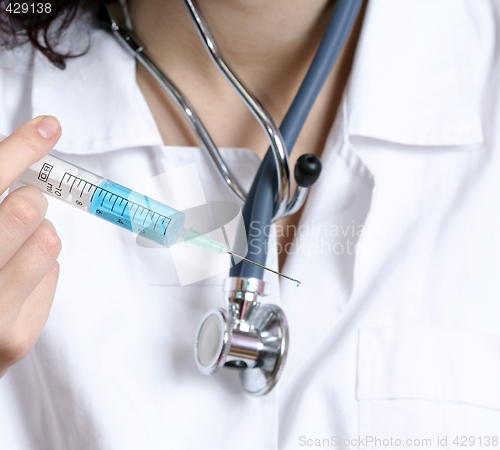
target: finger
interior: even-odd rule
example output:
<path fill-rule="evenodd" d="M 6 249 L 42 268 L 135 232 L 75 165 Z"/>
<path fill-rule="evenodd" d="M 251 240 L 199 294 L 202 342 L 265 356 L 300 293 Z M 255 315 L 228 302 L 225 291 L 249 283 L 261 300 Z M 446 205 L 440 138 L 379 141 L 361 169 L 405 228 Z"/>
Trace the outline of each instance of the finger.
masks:
<path fill-rule="evenodd" d="M 61 128 L 59 123 L 55 117 L 51 116 L 39 116 L 26 123 L 19 128 L 11 135 L 0 143 L 0 195 L 4 193 L 9 186 L 30 166 L 39 160 L 51 150 L 61 136 Z"/>
<path fill-rule="evenodd" d="M 29 330 L 38 338 L 48 318 L 55 294 L 60 270 L 59 262 L 55 261 L 50 270 L 31 293 L 22 305 L 16 324 L 16 328 L 23 330 Z"/>
<path fill-rule="evenodd" d="M 27 186 L 19 189 L 7 196 L 0 205 L 0 270 L 8 262 L 23 244 L 33 233 L 40 225 L 47 210 L 48 203 L 45 197 L 38 189 L 31 186 Z"/>
<path fill-rule="evenodd" d="M 22 304 L 49 271 L 53 265 L 61 249 L 61 243 L 53 225 L 48 220 L 44 219 L 39 227 L 4 267 L 0 271 L 0 315 L 5 314 L 17 314 Z"/>
<path fill-rule="evenodd" d="M 31 350 L 35 344 L 47 320 L 56 290 L 59 272 L 59 265 L 56 261 L 50 270 L 33 291 L 23 305 L 15 322 L 5 330 L 4 336 L 0 341 L 0 347 L 2 350 L 0 360 L 0 367 L 8 367 L 16 363 L 25 357 Z M 3 375 L 0 370 L 0 377 Z"/>

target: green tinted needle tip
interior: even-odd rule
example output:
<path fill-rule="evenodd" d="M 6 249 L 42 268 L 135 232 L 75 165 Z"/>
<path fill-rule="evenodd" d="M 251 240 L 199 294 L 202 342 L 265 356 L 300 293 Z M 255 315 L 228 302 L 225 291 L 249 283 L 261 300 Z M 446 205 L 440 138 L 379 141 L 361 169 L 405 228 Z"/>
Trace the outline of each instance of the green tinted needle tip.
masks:
<path fill-rule="evenodd" d="M 302 283 L 300 281 L 287 276 L 281 273 L 250 260 L 232 252 L 226 249 L 223 245 L 216 241 L 196 231 L 192 228 L 188 229 L 184 229 L 184 242 L 192 244 L 214 251 L 218 253 L 227 253 L 232 255 L 237 258 L 239 258 L 280 276 L 295 282 L 297 287 Z"/>

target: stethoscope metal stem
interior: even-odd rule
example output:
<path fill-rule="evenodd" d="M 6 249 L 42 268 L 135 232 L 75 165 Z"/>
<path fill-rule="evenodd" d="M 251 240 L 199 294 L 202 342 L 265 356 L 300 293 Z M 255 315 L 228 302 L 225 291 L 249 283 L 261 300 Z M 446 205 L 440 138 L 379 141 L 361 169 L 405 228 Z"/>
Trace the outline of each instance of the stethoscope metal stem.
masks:
<path fill-rule="evenodd" d="M 119 1 L 106 4 L 106 10 L 108 14 L 108 19 L 110 22 L 106 24 L 130 53 L 148 70 L 170 96 L 182 112 L 197 135 L 204 150 L 209 154 L 211 162 L 222 181 L 228 186 L 230 191 L 241 204 L 246 200 L 247 193 L 239 184 L 234 176 L 226 165 L 217 148 L 195 110 L 184 94 L 180 90 L 159 68 L 155 62 L 149 56 L 146 51 L 144 46 L 133 32 L 125 24 L 124 13 Z"/>
<path fill-rule="evenodd" d="M 278 127 L 272 117 L 260 102 L 251 92 L 247 86 L 238 77 L 226 61 L 211 32 L 201 10 L 196 0 L 183 0 L 196 26 L 199 35 L 212 60 L 249 108 L 268 136 L 276 165 L 277 175 L 277 202 L 273 218 L 273 222 L 283 217 L 290 215 L 291 204 L 290 199 L 291 186 L 290 181 L 290 171 L 288 153 L 285 142 Z M 299 195 L 297 191 L 294 196 L 294 205 L 300 208 L 305 200 L 304 192 Z M 303 201 L 300 205 L 297 201 Z"/>
<path fill-rule="evenodd" d="M 188 120 L 205 150 L 209 153 L 211 162 L 215 167 L 216 171 L 230 189 L 233 194 L 240 202 L 244 202 L 247 194 L 237 182 L 224 162 L 217 148 L 192 105 L 171 80 L 163 73 L 149 56 L 144 51 L 136 53 L 136 57 L 146 68 L 160 84 L 164 86 L 166 90 Z"/>

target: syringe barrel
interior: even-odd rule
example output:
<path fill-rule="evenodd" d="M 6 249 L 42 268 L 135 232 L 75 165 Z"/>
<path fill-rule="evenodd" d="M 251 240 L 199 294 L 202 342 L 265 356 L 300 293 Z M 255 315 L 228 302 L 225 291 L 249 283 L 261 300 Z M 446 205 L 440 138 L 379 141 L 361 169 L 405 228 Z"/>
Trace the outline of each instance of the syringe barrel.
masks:
<path fill-rule="evenodd" d="M 19 177 L 11 188 L 13 190 L 21 186 L 28 185 L 35 186 L 46 194 L 53 196 L 82 210 L 89 212 L 90 200 L 95 191 L 94 187 L 99 186 L 104 180 L 103 178 L 54 156 L 49 154 L 31 166 Z"/>
<path fill-rule="evenodd" d="M 91 214 L 154 241 L 163 246 L 170 247 L 177 241 L 183 228 L 185 218 L 183 213 L 88 171 L 49 154 L 31 166 L 15 182 L 11 190 L 24 185 L 33 185 L 48 194 Z"/>

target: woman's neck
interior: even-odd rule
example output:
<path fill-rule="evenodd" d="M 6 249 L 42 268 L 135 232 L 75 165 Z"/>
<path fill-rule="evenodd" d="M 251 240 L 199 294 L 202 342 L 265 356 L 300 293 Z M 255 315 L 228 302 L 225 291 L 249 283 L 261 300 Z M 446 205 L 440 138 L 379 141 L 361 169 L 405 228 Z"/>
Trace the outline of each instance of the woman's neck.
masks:
<path fill-rule="evenodd" d="M 294 74 L 307 67 L 326 27 L 334 3 L 329 0 L 212 0 L 198 2 L 221 49 L 234 68 L 245 79 L 252 80 L 255 90 L 277 88 L 283 83 L 283 74 Z M 222 80 L 215 66 L 210 62 L 182 0 L 129 0 L 129 7 L 134 28 L 159 65 L 175 71 L 177 67 L 185 73 L 203 74 L 204 81 L 213 84 L 215 88 Z"/>
<path fill-rule="evenodd" d="M 229 63 L 269 111 L 279 124 L 282 120 L 307 70 L 328 23 L 333 4 L 330 0 L 212 0 L 199 3 L 213 34 Z M 182 0 L 128 0 L 130 13 L 134 29 L 155 61 L 190 99 L 218 145 L 225 147 L 245 147 L 254 149 L 261 157 L 268 147 L 266 137 L 255 120 L 209 58 L 196 31 Z M 167 123 L 162 134 L 165 144 L 182 145 L 198 145 L 197 141 L 171 102 L 158 86 L 151 82 L 151 78 L 142 67 L 138 67 L 138 81 L 159 124 L 168 121 L 176 126 L 169 127 Z"/>

